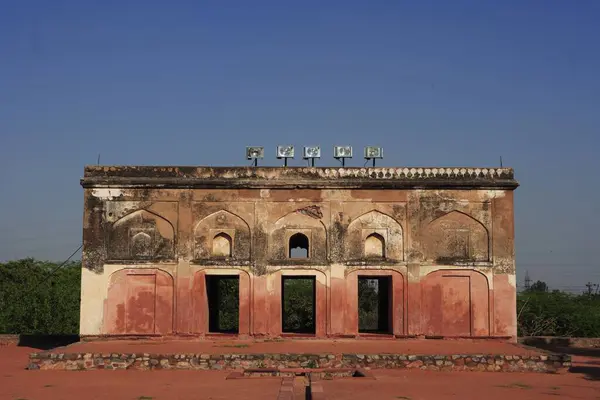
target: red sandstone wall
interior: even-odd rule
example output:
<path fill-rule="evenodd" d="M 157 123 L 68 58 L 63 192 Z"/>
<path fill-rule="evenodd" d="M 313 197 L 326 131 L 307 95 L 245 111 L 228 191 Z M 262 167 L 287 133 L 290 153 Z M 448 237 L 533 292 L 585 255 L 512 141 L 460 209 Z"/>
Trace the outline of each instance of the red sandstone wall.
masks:
<path fill-rule="evenodd" d="M 358 305 L 357 278 L 363 276 L 392 276 L 392 327 L 394 335 L 489 336 L 516 336 L 516 291 L 514 279 L 514 238 L 513 193 L 509 191 L 493 194 L 474 191 L 406 191 L 354 190 L 333 195 L 320 190 L 271 190 L 266 198 L 259 190 L 204 190 L 184 191 L 155 190 L 145 194 L 147 213 L 135 211 L 141 204 L 137 191 L 127 192 L 120 201 L 99 200 L 93 196 L 86 197 L 86 224 L 96 228 L 86 231 L 86 266 L 91 256 L 128 267 L 110 276 L 101 323 L 102 334 L 159 334 L 202 335 L 208 333 L 208 311 L 205 276 L 219 270 L 240 276 L 240 335 L 281 335 L 281 278 L 292 270 L 303 275 L 320 276 L 316 283 L 317 336 L 356 335 L 358 330 Z M 103 202 L 105 222 L 136 229 L 151 234 L 154 241 L 167 250 L 158 252 L 163 263 L 146 261 L 110 260 L 111 254 L 100 253 L 108 245 L 89 236 L 103 230 L 93 206 Z M 295 265 L 280 257 L 289 233 L 286 229 L 303 229 L 311 232 L 311 241 L 322 244 L 314 254 L 317 259 Z M 233 259 L 221 264 L 197 247 L 208 248 L 215 229 L 233 230 Z M 360 259 L 363 237 L 374 229 L 387 236 L 385 252 L 388 258 L 375 268 L 368 265 L 372 260 Z M 446 231 L 455 232 L 455 239 L 463 240 L 461 233 L 472 232 L 465 242 L 470 246 L 466 254 L 479 265 L 453 265 L 457 242 L 448 242 L 439 234 Z M 313 218 L 300 211 L 315 205 L 321 208 L 322 217 Z M 131 240 L 124 229 L 115 240 Z M 279 268 L 274 273 L 267 265 Z M 165 265 L 166 272 L 156 266 Z"/>

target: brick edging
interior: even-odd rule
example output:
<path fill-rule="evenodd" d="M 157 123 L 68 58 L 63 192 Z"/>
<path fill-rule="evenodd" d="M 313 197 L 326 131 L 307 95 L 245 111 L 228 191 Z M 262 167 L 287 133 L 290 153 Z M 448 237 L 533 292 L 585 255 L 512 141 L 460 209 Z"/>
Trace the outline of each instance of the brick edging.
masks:
<path fill-rule="evenodd" d="M 141 353 L 137 354 L 127 353 L 56 353 L 44 352 L 30 354 L 28 369 L 82 370 L 117 369 L 149 370 L 168 369 L 193 370 L 229 370 L 255 368 L 349 368 L 382 369 L 416 369 L 438 371 L 496 371 L 519 372 L 557 372 L 571 366 L 571 356 L 563 354 L 519 355 L 466 354 L 444 355 L 367 354 L 293 354 L 289 353 L 273 354 L 157 354 Z"/>

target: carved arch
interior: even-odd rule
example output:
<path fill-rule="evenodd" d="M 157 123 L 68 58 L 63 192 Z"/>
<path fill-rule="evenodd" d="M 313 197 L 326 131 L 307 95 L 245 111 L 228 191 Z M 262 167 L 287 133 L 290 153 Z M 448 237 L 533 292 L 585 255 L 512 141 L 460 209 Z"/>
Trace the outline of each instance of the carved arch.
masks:
<path fill-rule="evenodd" d="M 371 210 L 354 219 L 349 225 L 347 231 L 347 238 L 345 246 L 346 259 L 352 260 L 361 259 L 367 257 L 374 257 L 374 254 L 369 254 L 366 251 L 367 238 L 377 236 L 384 244 L 382 256 L 390 260 L 400 261 L 404 260 L 404 240 L 403 229 L 401 225 L 397 220 L 386 214 L 377 210 Z"/>
<path fill-rule="evenodd" d="M 325 224 L 321 221 L 323 220 L 308 215 L 297 210 L 294 210 L 284 215 L 278 219 L 275 223 L 275 227 L 281 227 L 283 224 L 288 225 L 296 225 L 300 227 L 308 226 L 315 227 L 319 227 L 326 230 Z"/>
<path fill-rule="evenodd" d="M 426 231 L 425 243 L 427 258 L 441 264 L 446 264 L 472 262 L 485 262 L 489 261 L 489 234 L 487 228 L 478 220 L 466 213 L 456 210 L 447 213 L 435 219 L 428 224 Z"/>
<path fill-rule="evenodd" d="M 309 245 L 309 258 L 306 260 L 311 263 L 325 263 L 327 259 L 327 231 L 325 226 L 321 219 L 296 211 L 292 211 L 278 219 L 274 224 L 270 234 L 270 240 L 269 253 L 272 262 L 287 260 L 289 257 L 289 248 L 290 238 L 295 235 L 300 234 L 304 235 L 308 239 Z"/>
<path fill-rule="evenodd" d="M 231 257 L 232 253 L 232 238 L 227 234 L 222 232 L 215 235 L 212 240 L 212 255 L 215 256 Z"/>
<path fill-rule="evenodd" d="M 173 332 L 173 277 L 169 272 L 154 268 L 137 268 L 135 269 L 121 269 L 114 272 L 110 275 L 104 307 L 103 332 L 107 334 L 120 334 L 143 335 L 158 334 L 165 335 Z"/>
<path fill-rule="evenodd" d="M 230 251 L 230 258 L 240 260 L 247 260 L 250 258 L 251 242 L 251 237 L 250 228 L 247 222 L 239 216 L 227 210 L 219 210 L 205 217 L 198 222 L 194 229 L 194 236 L 195 240 L 194 251 L 194 259 L 200 259 L 221 258 L 224 254 L 213 254 L 215 238 L 225 235 L 230 239 L 231 246 Z"/>
<path fill-rule="evenodd" d="M 192 317 L 189 322 L 189 332 L 202 334 L 209 332 L 209 308 L 206 283 L 206 277 L 214 275 L 235 275 L 239 276 L 239 301 L 238 305 L 239 309 L 238 335 L 246 335 L 250 334 L 251 295 L 250 284 L 251 275 L 246 269 L 238 268 L 228 268 L 225 270 L 218 268 L 201 268 L 193 274 L 192 284 L 191 309 Z"/>
<path fill-rule="evenodd" d="M 139 209 L 123 216 L 112 224 L 108 234 L 108 258 L 114 260 L 150 260 L 173 259 L 174 255 L 175 230 L 173 225 L 167 219 L 156 213 L 145 209 Z"/>
<path fill-rule="evenodd" d="M 302 233 L 295 233 L 289 238 L 288 245 L 288 258 L 310 258 L 310 245 L 308 237 Z"/>
<path fill-rule="evenodd" d="M 368 235 L 365 240 L 364 245 L 364 251 L 365 257 L 372 257 L 385 258 L 385 240 L 381 234 L 375 232 Z"/>
<path fill-rule="evenodd" d="M 135 258 L 146 258 L 151 257 L 152 253 L 152 238 L 150 234 L 146 232 L 142 231 L 132 235 L 131 239 L 130 248 L 130 254 Z"/>
<path fill-rule="evenodd" d="M 344 334 L 358 335 L 358 295 L 358 277 L 387 277 L 391 278 L 392 284 L 390 295 L 390 308 L 388 311 L 390 314 L 391 330 L 396 335 L 405 335 L 405 304 L 406 300 L 405 291 L 405 282 L 406 276 L 404 272 L 393 268 L 387 268 L 375 269 L 366 267 L 349 268 L 345 273 L 346 297 L 353 300 L 346 303 L 345 323 Z"/>
<path fill-rule="evenodd" d="M 423 334 L 428 335 L 453 337 L 462 336 L 489 336 L 491 329 L 491 317 L 489 282 L 488 277 L 481 272 L 469 269 L 441 269 L 428 273 L 421 281 L 422 305 L 421 309 L 425 311 L 422 315 Z"/>

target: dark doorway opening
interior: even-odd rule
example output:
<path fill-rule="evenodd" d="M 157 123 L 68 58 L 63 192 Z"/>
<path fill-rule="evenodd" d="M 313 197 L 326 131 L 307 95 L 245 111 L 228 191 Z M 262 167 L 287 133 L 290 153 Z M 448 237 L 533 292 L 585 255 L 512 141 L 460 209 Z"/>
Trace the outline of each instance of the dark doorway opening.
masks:
<path fill-rule="evenodd" d="M 306 235 L 300 233 L 296 233 L 290 237 L 289 242 L 289 258 L 309 258 L 309 241 Z"/>
<path fill-rule="evenodd" d="M 288 333 L 315 334 L 316 306 L 316 286 L 315 277 L 298 276 L 292 277 L 282 277 L 282 332 Z"/>
<path fill-rule="evenodd" d="M 392 281 L 391 277 L 358 277 L 358 295 L 359 333 L 369 333 L 392 334 Z"/>
<path fill-rule="evenodd" d="M 216 276 L 206 276 L 206 283 L 209 313 L 209 332 L 222 333 L 233 333 L 237 334 L 239 330 L 239 276 Z"/>

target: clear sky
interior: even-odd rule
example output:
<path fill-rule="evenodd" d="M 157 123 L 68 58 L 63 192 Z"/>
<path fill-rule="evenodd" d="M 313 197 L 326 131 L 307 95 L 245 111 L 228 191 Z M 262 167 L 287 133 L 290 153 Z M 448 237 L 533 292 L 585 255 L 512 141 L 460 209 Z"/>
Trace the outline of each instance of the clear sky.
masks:
<path fill-rule="evenodd" d="M 56 260 L 65 259 L 81 242 L 83 192 L 78 183 L 85 164 L 95 164 L 99 152 L 102 164 L 246 165 L 244 146 L 265 145 L 268 154 L 265 165 L 278 165 L 273 155 L 276 143 L 302 145 L 319 144 L 325 149 L 320 165 L 335 165 L 330 153 L 333 143 L 354 145 L 356 150 L 369 143 L 386 147 L 382 166 L 497 166 L 502 155 L 505 166 L 513 167 L 522 186 L 516 191 L 516 250 L 519 282 L 527 269 L 532 278 L 545 280 L 553 287 L 577 289 L 588 281 L 600 284 L 600 263 L 597 251 L 600 244 L 600 78 L 600 0 L 441 1 L 260 1 L 169 1 L 4 0 L 0 7 L 0 261 L 30 256 Z M 349 165 L 363 165 L 357 157 Z"/>

